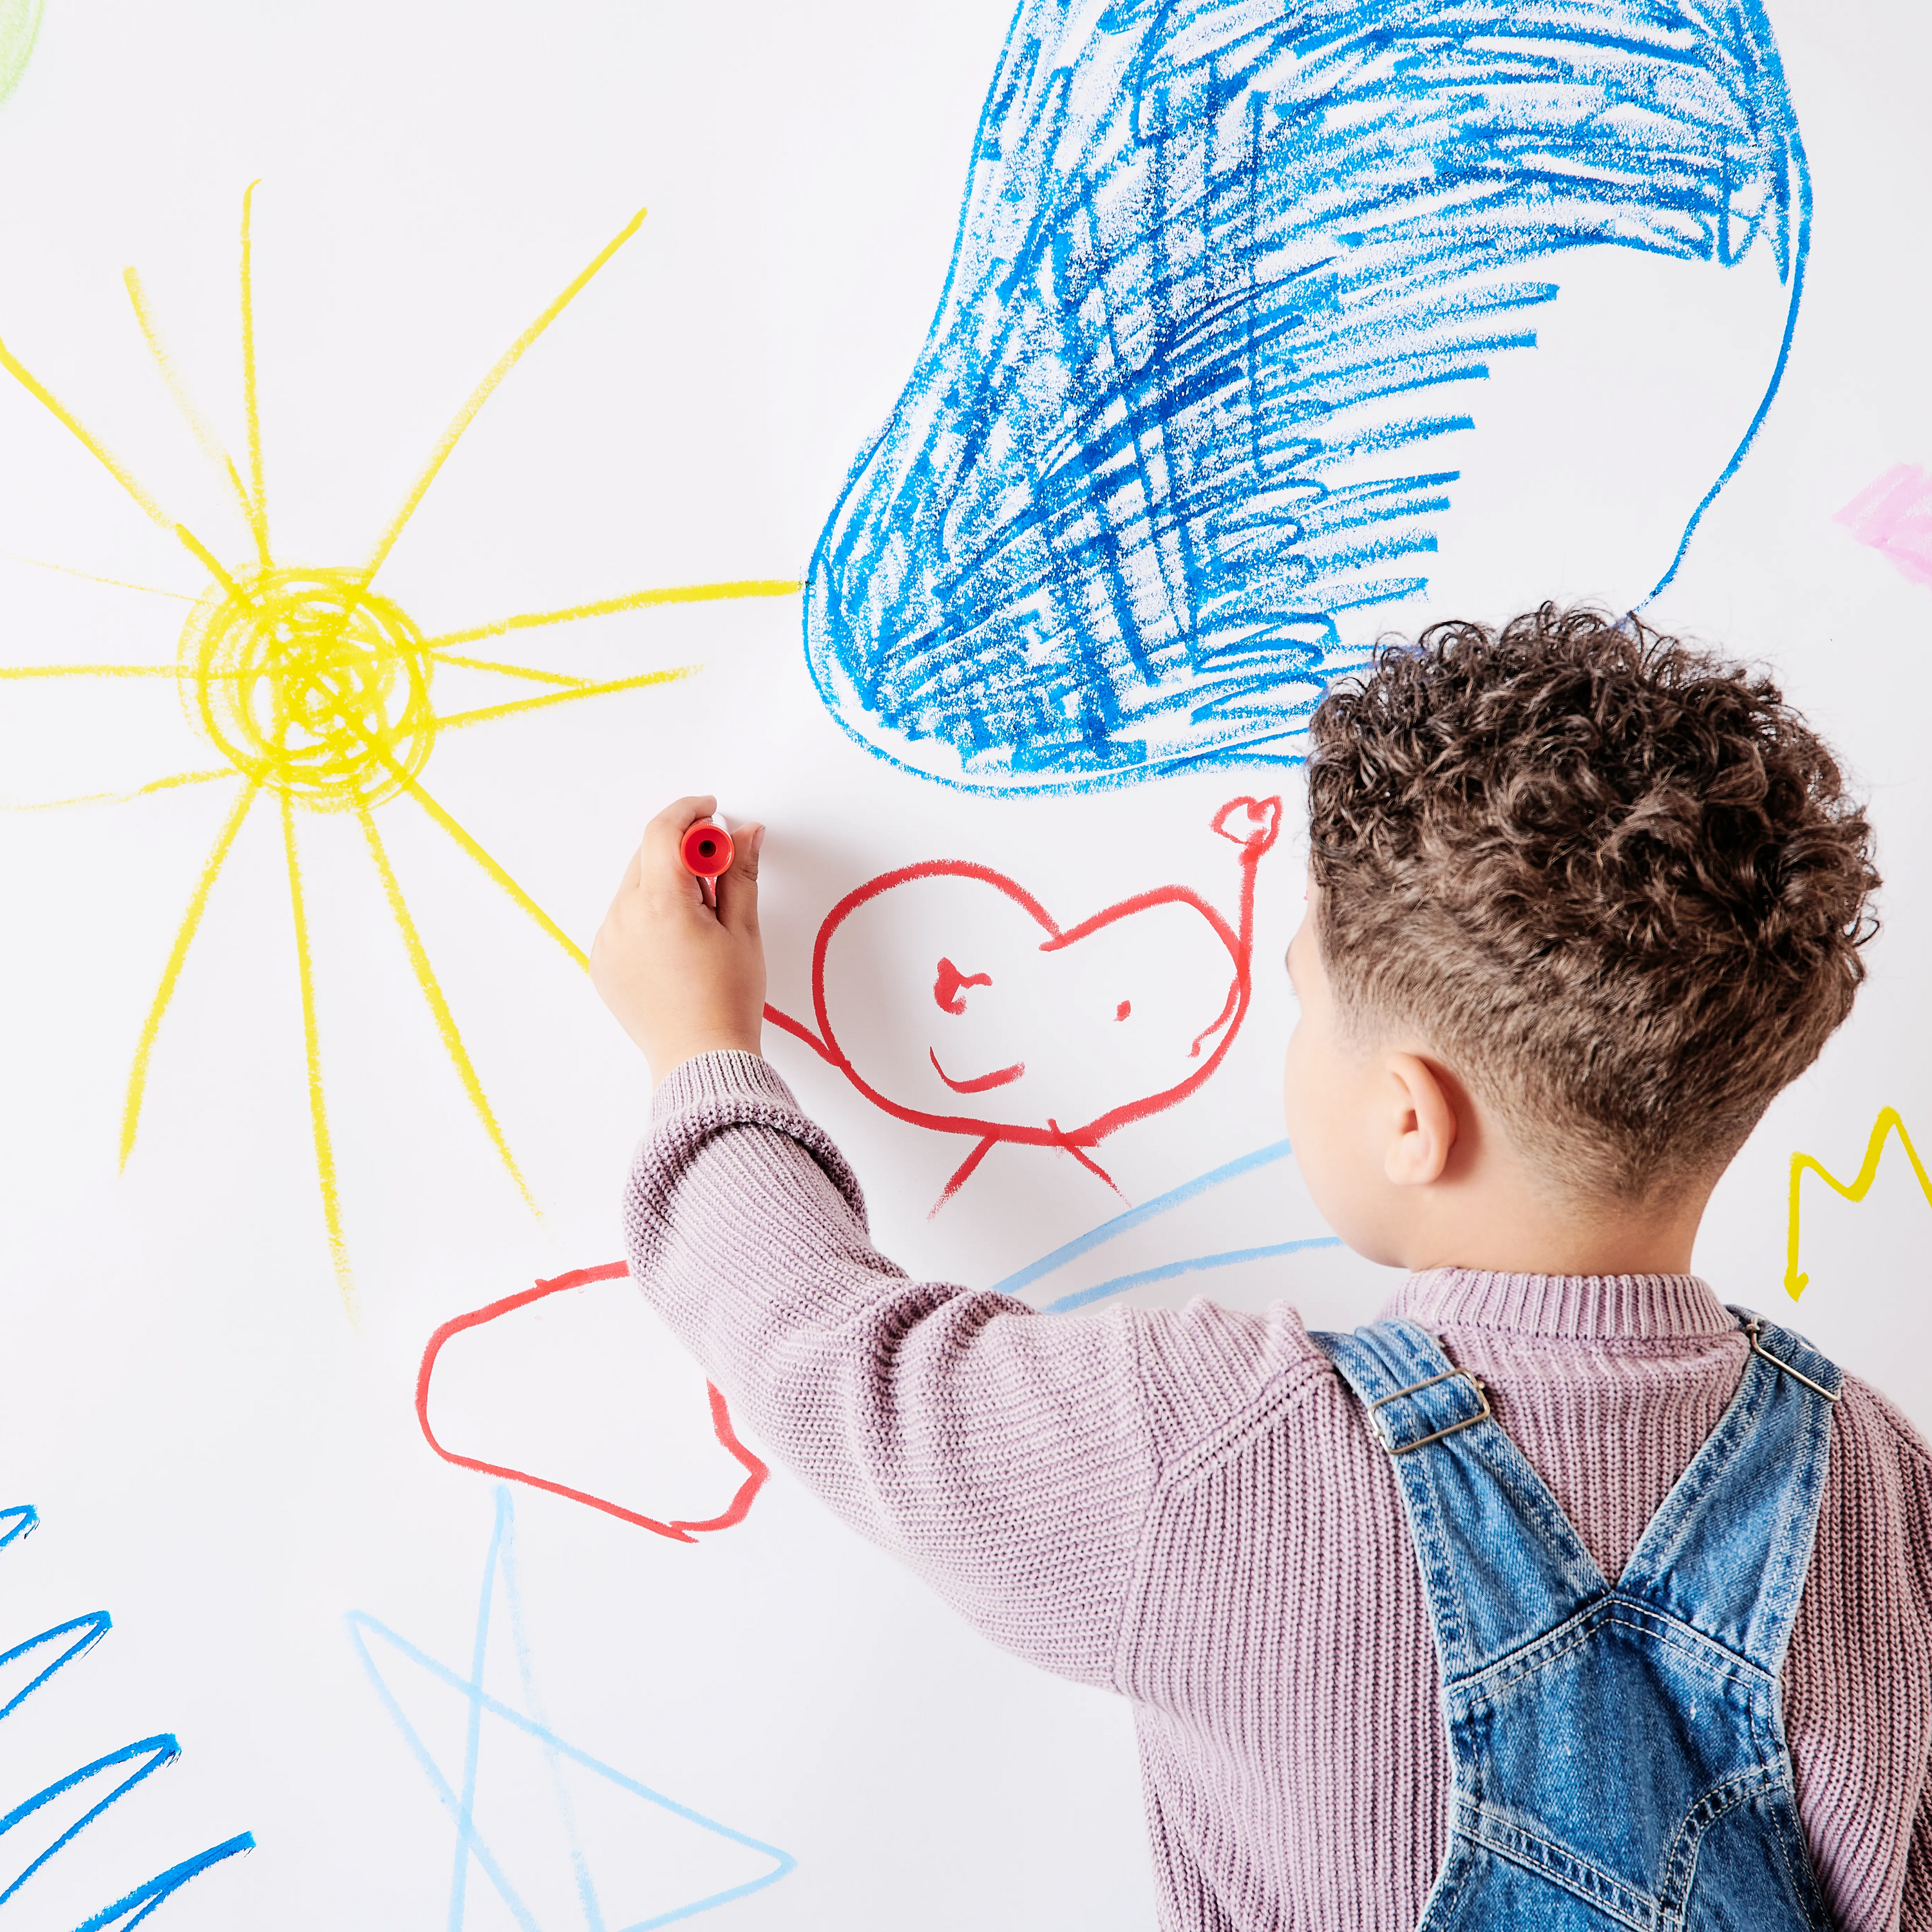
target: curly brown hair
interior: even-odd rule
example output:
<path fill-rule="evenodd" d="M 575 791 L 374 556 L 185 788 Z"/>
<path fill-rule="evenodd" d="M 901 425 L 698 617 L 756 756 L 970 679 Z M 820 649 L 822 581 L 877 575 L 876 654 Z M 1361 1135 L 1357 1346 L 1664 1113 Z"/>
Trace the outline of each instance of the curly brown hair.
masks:
<path fill-rule="evenodd" d="M 1768 679 L 1598 610 L 1546 605 L 1496 632 L 1477 623 L 1438 623 L 1412 646 L 1386 646 L 1369 673 L 1328 693 L 1310 719 L 1307 782 L 1320 948 L 1344 1024 L 1360 1039 L 1413 1027 L 1467 1082 L 1545 1176 L 1570 1195 L 1634 1200 L 1729 1161 L 1774 1095 L 1810 1064 L 1848 1012 L 1865 970 L 1859 950 L 1875 931 L 1871 830 L 1832 754 Z"/>

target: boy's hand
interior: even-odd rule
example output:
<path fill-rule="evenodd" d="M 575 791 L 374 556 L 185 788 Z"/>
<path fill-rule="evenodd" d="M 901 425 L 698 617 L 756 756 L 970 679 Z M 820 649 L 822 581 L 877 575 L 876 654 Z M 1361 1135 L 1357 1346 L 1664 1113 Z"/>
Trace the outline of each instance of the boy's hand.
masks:
<path fill-rule="evenodd" d="M 711 796 L 680 798 L 650 821 L 591 950 L 590 975 L 600 996 L 646 1055 L 656 1084 L 688 1058 L 717 1049 L 760 1052 L 766 973 L 758 921 L 757 875 L 762 825 L 733 827 L 734 865 L 716 881 L 716 908 L 706 905 L 698 880 L 684 868 L 680 853 L 685 832 L 716 810 Z"/>

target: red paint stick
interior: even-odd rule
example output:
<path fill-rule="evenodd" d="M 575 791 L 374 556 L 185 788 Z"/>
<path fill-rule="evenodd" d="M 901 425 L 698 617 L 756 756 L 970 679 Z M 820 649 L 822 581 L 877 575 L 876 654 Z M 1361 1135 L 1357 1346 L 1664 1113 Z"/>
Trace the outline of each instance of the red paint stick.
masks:
<path fill-rule="evenodd" d="M 714 880 L 731 867 L 734 856 L 734 843 L 723 819 L 716 818 L 694 824 L 686 833 L 681 848 L 682 861 L 687 870 L 700 878 Z"/>

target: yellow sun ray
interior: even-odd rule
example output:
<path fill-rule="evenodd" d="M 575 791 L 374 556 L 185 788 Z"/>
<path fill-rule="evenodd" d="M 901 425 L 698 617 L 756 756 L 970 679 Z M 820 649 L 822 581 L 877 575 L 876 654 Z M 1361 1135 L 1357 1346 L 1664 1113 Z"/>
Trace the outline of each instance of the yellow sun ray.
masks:
<path fill-rule="evenodd" d="M 238 602 L 244 601 L 245 594 L 235 578 L 202 543 L 183 526 L 177 524 L 174 527 L 178 537 L 229 594 L 230 597 Z"/>
<path fill-rule="evenodd" d="M 252 195 L 260 180 L 250 183 L 244 190 L 242 207 L 239 279 L 244 408 L 250 478 L 246 498 L 250 522 L 260 562 L 265 568 L 272 566 L 268 526 L 259 404 L 252 280 Z"/>
<path fill-rule="evenodd" d="M 589 678 L 460 655 L 439 654 L 440 662 L 562 687 L 583 687 L 593 682 Z"/>
<path fill-rule="evenodd" d="M 123 278 L 139 326 L 164 384 L 197 444 L 224 474 L 245 517 L 254 519 L 253 506 L 232 458 L 194 400 L 169 352 L 149 304 L 138 270 L 130 266 L 124 268 Z"/>
<path fill-rule="evenodd" d="M 687 665 L 620 679 L 584 685 L 580 687 L 437 716 L 437 728 L 458 728 L 499 717 L 624 691 L 681 680 L 703 668 L 698 665 Z"/>
<path fill-rule="evenodd" d="M 70 566 L 16 554 L 8 554 L 4 560 L 71 576 L 85 581 L 129 590 L 185 603 L 192 603 L 196 600 L 189 594 L 82 571 Z"/>
<path fill-rule="evenodd" d="M 123 803 L 158 791 L 224 779 L 233 779 L 240 776 L 231 765 L 222 768 L 177 773 L 159 778 L 125 792 L 79 795 L 63 799 L 21 803 L 0 803 L 0 810 L 13 814 L 53 810 L 92 803 Z"/>
<path fill-rule="evenodd" d="M 520 1193 L 534 1214 L 542 1213 L 511 1151 L 506 1136 L 489 1103 L 409 910 L 370 811 L 362 806 L 357 813 L 373 860 L 380 875 L 405 950 L 445 1046 L 473 1108 Z"/>
<path fill-rule="evenodd" d="M 521 886 L 414 778 L 407 778 L 403 788 L 438 826 L 583 970 L 588 970 L 588 956 L 577 946 Z"/>
<path fill-rule="evenodd" d="M 96 458 L 146 514 L 161 528 L 176 536 L 204 565 L 212 562 L 206 550 L 184 526 L 172 518 L 105 445 L 0 340 L 0 367 L 10 374 L 65 428 Z M 226 573 L 217 567 L 218 574 L 226 581 Z"/>
<path fill-rule="evenodd" d="M 790 580 L 743 580 L 707 584 L 655 588 L 548 611 L 520 614 L 475 627 L 444 633 L 425 640 L 429 647 L 440 652 L 448 647 L 521 630 L 542 627 L 650 606 L 731 599 L 772 598 L 794 594 L 803 589 L 802 581 Z"/>
<path fill-rule="evenodd" d="M 1875 1179 L 1887 1138 L 1894 1130 L 1929 1205 L 1932 1205 L 1932 1179 L 1917 1152 L 1898 1110 L 1888 1106 L 1880 1111 L 1870 1132 L 1860 1168 L 1850 1183 L 1840 1181 L 1812 1155 L 1794 1151 L 1790 1164 L 1787 1225 L 1787 1267 L 1784 1283 L 1792 1299 L 1798 1300 L 1810 1280 L 1808 1274 L 1799 1272 L 1800 1234 L 1800 1183 L 1805 1171 L 1814 1172 L 1840 1197 L 1856 1204 L 1864 1200 Z"/>
<path fill-rule="evenodd" d="M 523 332 L 476 388 L 446 430 L 422 472 L 378 541 L 365 567 L 364 582 L 373 580 L 469 424 L 511 369 L 577 296 L 639 229 L 648 212 L 642 208 Z"/>
<path fill-rule="evenodd" d="M 162 666 L 89 663 L 52 665 L 0 666 L 0 680 L 28 680 L 68 676 L 116 677 L 165 677 L 173 680 L 179 675 L 176 665 Z"/>
<path fill-rule="evenodd" d="M 352 1307 L 354 1286 L 340 1212 L 336 1168 L 327 1119 L 322 1074 L 312 961 L 295 831 L 293 800 L 286 791 L 281 794 L 280 808 L 301 994 L 311 1125 L 327 1238 L 339 1288 L 346 1303 Z"/>
<path fill-rule="evenodd" d="M 152 1005 L 139 1036 L 126 1090 L 119 1150 L 119 1166 L 124 1170 L 136 1138 L 151 1055 L 160 1026 L 214 884 L 261 787 L 250 783 L 236 803 L 220 832 L 190 898 Z"/>

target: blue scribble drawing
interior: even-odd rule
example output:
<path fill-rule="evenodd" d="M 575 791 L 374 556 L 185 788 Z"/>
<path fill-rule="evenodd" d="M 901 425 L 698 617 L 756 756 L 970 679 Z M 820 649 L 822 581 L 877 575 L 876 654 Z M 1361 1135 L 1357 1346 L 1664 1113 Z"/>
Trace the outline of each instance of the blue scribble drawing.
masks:
<path fill-rule="evenodd" d="M 31 1877 L 135 1786 L 179 1758 L 182 1748 L 173 1734 L 163 1733 L 137 1739 L 56 1779 L 0 1816 L 0 1907 L 13 1898 Z M 67 1666 L 90 1651 L 113 1628 L 109 1612 L 98 1610 L 58 1624 L 0 1652 L 0 1696 L 17 1676 L 27 1680 L 0 1705 L 2 1720 Z M 255 1847 L 253 1834 L 244 1832 L 137 1886 L 86 1920 L 76 1932 L 123 1932 L 148 1916 L 190 1880 L 214 1864 Z M 31 1532 L 40 1522 L 32 1505 L 0 1509 L 0 1549 Z M 30 1848 L 36 1823 L 44 1830 L 70 1816 L 74 1803 L 94 1801 L 36 1851 Z M 50 1817 L 38 1817 L 52 1807 Z"/>
<path fill-rule="evenodd" d="M 806 593 L 806 652 L 824 700 L 859 742 L 917 773 L 972 790 L 1068 791 L 1214 764 L 1292 763 L 1306 716 L 1336 673 L 1361 661 L 1340 620 L 1419 594 L 1458 473 L 1450 438 L 1473 427 L 1466 385 L 1536 340 L 1534 311 L 1557 297 L 1552 259 L 1585 248 L 1615 247 L 1727 268 L 1766 248 L 1790 296 L 1776 368 L 1728 465 L 1690 514 L 1667 582 L 1700 518 L 1754 440 L 1781 376 L 1799 302 L 1811 205 L 1806 164 L 1770 26 L 1757 0 L 1022 0 L 982 116 L 953 261 L 932 332 L 892 417 L 859 463 L 818 544 Z"/>
<path fill-rule="evenodd" d="M 485 1715 L 510 1728 L 493 1736 L 493 1754 L 520 1738 L 535 1743 L 544 1760 L 559 1862 L 567 1866 L 572 1921 L 580 1916 L 586 1932 L 617 1932 L 610 1924 L 611 1885 L 598 1888 L 566 1766 L 574 1766 L 602 1784 L 771 1864 L 769 1870 L 627 1923 L 621 1932 L 644 1932 L 694 1916 L 772 1885 L 795 1868 L 792 1856 L 711 1819 L 634 1780 L 563 1740 L 550 1727 L 542 1708 L 524 1621 L 514 1561 L 513 1501 L 508 1485 L 498 1485 L 469 1672 L 461 1676 L 364 1612 L 349 1614 L 350 1634 L 371 1684 L 439 1799 L 455 1821 L 457 1839 L 447 1923 L 449 1932 L 462 1932 L 472 1861 L 523 1932 L 543 1932 L 536 1911 L 538 1888 L 560 1889 L 555 1874 L 540 1869 L 516 1884 L 508 1868 L 519 1857 L 486 1840 L 477 1823 Z M 461 1699 L 464 1707 L 463 1760 L 460 1771 L 445 1771 L 371 1648 L 371 1639 L 384 1649 L 390 1672 L 399 1658 Z M 485 1689 L 495 1600 L 502 1590 L 524 1708 L 514 1708 Z M 620 1885 L 652 1882 L 648 1851 L 628 1844 Z M 518 1817 L 520 1839 L 532 1820 Z M 525 1868 L 534 1863 L 526 1846 L 520 1853 Z M 420 1678 L 408 1687 L 420 1694 Z"/>
<path fill-rule="evenodd" d="M 994 1284 L 992 1292 L 1016 1294 L 1039 1280 L 1112 1240 L 1246 1174 L 1291 1156 L 1291 1144 L 1286 1138 L 1252 1150 L 1107 1220 Z M 1303 1252 L 1339 1247 L 1340 1238 L 1332 1235 L 1307 1238 L 1186 1258 L 1110 1279 L 1088 1288 L 1066 1293 L 1041 1306 L 1042 1312 L 1065 1313 L 1138 1287 L 1196 1273 Z"/>

